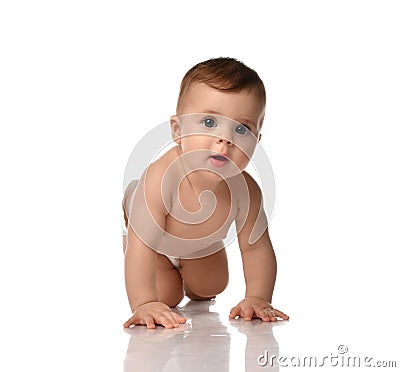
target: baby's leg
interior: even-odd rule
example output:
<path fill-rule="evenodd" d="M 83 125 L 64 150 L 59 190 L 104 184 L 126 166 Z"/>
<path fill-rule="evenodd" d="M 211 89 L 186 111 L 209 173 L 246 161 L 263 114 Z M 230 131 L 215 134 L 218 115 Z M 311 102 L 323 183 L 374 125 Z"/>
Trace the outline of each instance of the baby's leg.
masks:
<path fill-rule="evenodd" d="M 157 253 L 157 279 L 156 283 L 157 293 L 159 297 L 159 301 L 171 307 L 177 306 L 182 300 L 184 296 L 182 278 L 180 274 L 176 268 L 172 264 L 166 256 Z"/>
<path fill-rule="evenodd" d="M 180 259 L 181 268 L 180 272 L 184 282 L 186 295 L 193 300 L 207 300 L 213 298 L 224 290 L 228 283 L 229 274 L 228 273 L 228 263 L 225 248 L 216 253 L 199 259 Z"/>

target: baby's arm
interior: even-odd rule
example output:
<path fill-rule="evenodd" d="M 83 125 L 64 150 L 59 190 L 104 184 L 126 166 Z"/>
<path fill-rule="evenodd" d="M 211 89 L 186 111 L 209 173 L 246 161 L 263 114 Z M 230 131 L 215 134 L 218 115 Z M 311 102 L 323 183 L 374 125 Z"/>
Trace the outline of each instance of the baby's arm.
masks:
<path fill-rule="evenodd" d="M 129 221 L 128 226 L 128 240 L 125 255 L 125 281 L 128 298 L 133 315 L 123 326 L 127 327 L 141 324 L 153 329 L 157 323 L 169 328 L 176 327 L 180 323 L 184 323 L 186 319 L 174 313 L 167 305 L 159 302 L 156 286 L 157 264 L 157 253 L 143 242 L 143 240 L 153 247 L 160 243 L 162 236 L 159 232 L 164 230 L 166 213 L 161 196 L 161 184 L 162 174 L 154 167 L 150 167 L 144 184 L 142 179 L 136 191 L 132 206 L 128 206 Z"/>
<path fill-rule="evenodd" d="M 278 316 L 284 319 L 288 319 L 287 315 L 276 309 L 271 305 L 276 276 L 276 260 L 274 251 L 269 237 L 265 213 L 262 209 L 262 197 L 260 188 L 254 180 L 246 173 L 244 173 L 250 197 L 250 202 L 247 215 L 243 217 L 243 220 L 236 221 L 236 225 L 238 230 L 238 239 L 241 252 L 246 285 L 246 290 L 245 299 L 231 310 L 230 318 L 243 317 L 247 320 L 251 320 L 253 317 L 260 318 L 264 321 L 276 321 Z M 258 218 L 261 211 L 261 218 Z"/>
<path fill-rule="evenodd" d="M 157 261 L 156 252 L 144 244 L 136 235 L 129 225 L 128 236 L 128 244 L 125 256 L 125 279 L 128 298 L 133 315 L 124 325 L 126 328 L 132 325 L 145 325 L 149 328 L 155 328 L 155 324 L 160 324 L 167 328 L 177 327 L 181 323 L 185 323 L 186 319 L 175 313 L 164 303 L 159 302 L 156 286 L 156 279 Z"/>

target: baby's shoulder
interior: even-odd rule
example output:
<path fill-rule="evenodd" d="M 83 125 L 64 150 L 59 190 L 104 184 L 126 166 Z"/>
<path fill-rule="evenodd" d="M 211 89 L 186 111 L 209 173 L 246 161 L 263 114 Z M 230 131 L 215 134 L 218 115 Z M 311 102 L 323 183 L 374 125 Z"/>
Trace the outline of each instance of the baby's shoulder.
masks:
<path fill-rule="evenodd" d="M 234 186 L 234 192 L 241 196 L 246 189 L 250 195 L 255 193 L 257 194 L 261 192 L 261 190 L 258 184 L 254 179 L 248 172 L 244 171 L 241 172 L 241 173 L 232 178 L 231 184 Z"/>
<path fill-rule="evenodd" d="M 262 193 L 260 187 L 253 177 L 247 172 L 243 171 L 240 176 L 240 182 L 238 182 L 240 189 L 237 193 L 238 197 L 236 198 L 238 210 L 237 214 L 236 219 L 240 221 L 245 221 L 249 214 L 252 209 L 259 211 L 260 205 L 262 205 Z"/>
<path fill-rule="evenodd" d="M 243 175 L 250 193 L 257 192 L 255 193 L 260 193 L 261 191 L 261 190 L 258 184 L 254 179 L 248 172 L 244 171 L 242 173 Z"/>
<path fill-rule="evenodd" d="M 254 178 L 247 172 L 243 170 L 239 175 L 235 176 L 235 180 L 234 180 L 232 189 L 239 208 L 246 209 L 249 207 L 250 200 L 256 201 L 261 199 L 262 195 L 260 187 Z"/>
<path fill-rule="evenodd" d="M 175 161 L 178 157 L 178 152 L 176 148 L 172 148 L 148 166 L 141 177 L 141 183 L 145 191 L 147 197 L 153 198 L 156 200 L 162 201 L 166 206 L 170 206 L 172 202 L 172 196 L 176 188 L 179 177 L 177 169 L 177 162 Z"/>
<path fill-rule="evenodd" d="M 164 154 L 159 158 L 150 164 L 146 169 L 143 175 L 146 179 L 152 182 L 159 182 L 161 183 L 166 174 L 171 171 L 173 167 L 171 166 L 178 157 L 178 152 L 176 147 L 173 147 Z"/>

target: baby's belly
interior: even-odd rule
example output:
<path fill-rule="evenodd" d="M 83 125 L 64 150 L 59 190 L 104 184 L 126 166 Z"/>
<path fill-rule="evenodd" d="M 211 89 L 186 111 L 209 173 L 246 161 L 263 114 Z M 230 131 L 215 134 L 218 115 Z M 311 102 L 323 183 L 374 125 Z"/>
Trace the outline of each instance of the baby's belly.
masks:
<path fill-rule="evenodd" d="M 232 201 L 228 190 L 222 189 L 213 193 L 204 193 L 197 199 L 190 188 L 186 189 L 182 188 L 180 191 L 180 198 L 174 197 L 168 209 L 168 214 L 165 220 L 165 236 L 163 249 L 169 251 L 168 255 L 183 257 L 192 255 L 191 253 L 203 251 L 209 249 L 214 253 L 223 247 L 223 240 L 227 237 L 229 230 L 237 215 L 237 203 Z"/>
<path fill-rule="evenodd" d="M 191 224 L 183 223 L 170 216 L 167 215 L 165 227 L 165 237 L 159 250 L 165 254 L 177 257 L 195 258 L 197 253 L 200 256 L 214 253 L 223 248 L 223 241 L 226 237 L 230 227 L 235 218 L 229 217 L 222 220 L 217 216 L 199 224 Z"/>
<path fill-rule="evenodd" d="M 166 220 L 165 231 L 170 234 L 177 237 L 190 241 L 192 240 L 210 238 L 210 242 L 224 239 L 227 235 L 228 231 L 234 219 L 228 219 L 221 221 L 208 221 L 203 223 L 197 224 L 188 224 L 182 223 L 173 218 L 168 216 Z"/>

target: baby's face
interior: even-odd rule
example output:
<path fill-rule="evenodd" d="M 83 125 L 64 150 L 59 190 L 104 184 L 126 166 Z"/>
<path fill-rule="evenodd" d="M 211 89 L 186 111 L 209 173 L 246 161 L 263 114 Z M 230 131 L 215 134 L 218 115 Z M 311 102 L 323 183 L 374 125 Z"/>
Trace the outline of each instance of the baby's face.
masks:
<path fill-rule="evenodd" d="M 197 83 L 191 87 L 185 97 L 177 116 L 171 117 L 171 128 L 176 141 L 180 147 L 182 153 L 196 169 L 205 168 L 220 174 L 228 176 L 243 170 L 248 164 L 260 137 L 260 131 L 265 111 L 264 103 L 253 93 L 248 91 L 234 92 L 225 92 L 212 88 L 205 84 Z"/>

